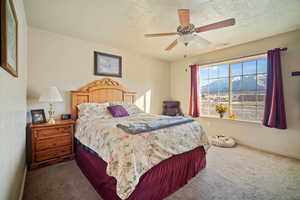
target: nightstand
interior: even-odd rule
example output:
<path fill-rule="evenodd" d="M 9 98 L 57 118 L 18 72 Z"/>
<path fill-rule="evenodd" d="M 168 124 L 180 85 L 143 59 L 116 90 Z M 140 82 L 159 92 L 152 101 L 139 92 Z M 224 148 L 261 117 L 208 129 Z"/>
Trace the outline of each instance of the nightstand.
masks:
<path fill-rule="evenodd" d="M 53 164 L 65 160 L 69 160 L 74 158 L 74 123 L 76 123 L 72 120 L 56 120 L 55 124 L 44 123 L 38 124 L 31 124 L 28 126 L 27 137 L 27 152 L 28 162 L 31 170 L 33 169 L 47 165 Z"/>

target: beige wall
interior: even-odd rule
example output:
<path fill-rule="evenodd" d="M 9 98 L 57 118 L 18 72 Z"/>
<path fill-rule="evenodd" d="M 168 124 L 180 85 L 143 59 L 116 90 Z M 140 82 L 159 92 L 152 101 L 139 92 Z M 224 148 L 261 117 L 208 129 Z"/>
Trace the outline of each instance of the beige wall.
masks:
<path fill-rule="evenodd" d="M 122 49 L 110 47 L 104 45 L 78 39 L 34 28 L 29 28 L 28 51 L 28 93 L 29 109 L 36 108 L 46 108 L 47 112 L 47 105 L 38 103 L 37 101 L 40 93 L 43 89 L 50 86 L 57 86 L 64 96 L 64 103 L 60 103 L 56 104 L 57 114 L 66 113 L 70 113 L 70 91 L 78 89 L 86 84 L 103 77 L 93 75 L 93 51 L 98 51 L 122 56 L 123 64 L 123 78 L 112 78 L 119 82 L 130 91 L 137 92 L 137 104 L 143 109 L 149 112 L 158 113 L 162 113 L 162 101 L 170 98 L 170 74 L 169 63 L 165 62 Z"/>
<path fill-rule="evenodd" d="M 287 47 L 288 51 L 282 53 L 282 63 L 284 87 L 286 107 L 288 127 L 288 130 L 279 130 L 267 128 L 259 124 L 227 120 L 208 118 L 200 118 L 200 120 L 208 134 L 208 135 L 221 134 L 221 133 L 236 138 L 240 144 L 241 143 L 268 151 L 290 156 L 300 158 L 300 77 L 291 77 L 291 71 L 300 71 L 300 30 L 296 31 L 241 45 L 189 58 L 171 63 L 171 95 L 172 99 L 180 100 L 184 111 L 187 112 L 188 108 L 190 81 L 190 70 L 186 71 L 188 64 L 215 62 L 220 60 L 233 58 L 263 52 L 276 47 Z"/>
<path fill-rule="evenodd" d="M 25 166 L 25 136 L 26 114 L 26 96 L 27 66 L 27 25 L 22 0 L 14 0 L 19 24 L 19 32 L 18 36 L 19 46 L 18 52 L 19 70 L 19 77 L 15 78 L 1 68 L 0 69 L 0 143 L 0 200 L 14 200 L 18 199 L 21 187 Z"/>
<path fill-rule="evenodd" d="M 122 49 L 110 47 L 104 45 L 69 37 L 46 31 L 34 28 L 29 28 L 28 69 L 28 95 L 29 105 L 28 109 L 37 108 L 47 108 L 46 104 L 41 104 L 36 101 L 42 89 L 53 85 L 58 87 L 63 95 L 65 102 L 57 104 L 57 114 L 66 113 L 70 113 L 70 96 L 69 91 L 74 90 L 96 79 L 103 78 L 93 75 L 93 50 L 119 55 L 123 56 L 123 78 L 113 78 L 121 83 L 131 91 L 137 92 L 138 100 L 138 104 L 147 111 L 154 113 L 161 113 L 161 102 L 166 99 L 170 98 L 182 101 L 182 109 L 186 112 L 188 108 L 190 76 L 189 72 L 184 72 L 188 64 L 212 62 L 232 58 L 263 52 L 276 47 L 288 47 L 288 51 L 283 53 L 282 59 L 288 126 L 289 129 L 283 131 L 264 127 L 259 124 L 209 118 L 201 118 L 200 120 L 209 135 L 221 133 L 235 137 L 239 143 L 246 144 L 264 150 L 294 157 L 300 158 L 300 81 L 299 77 L 290 77 L 292 71 L 300 70 L 300 59 L 299 55 L 300 49 L 300 31 L 296 31 L 249 43 L 178 61 L 171 63 L 171 67 L 165 62 Z"/>

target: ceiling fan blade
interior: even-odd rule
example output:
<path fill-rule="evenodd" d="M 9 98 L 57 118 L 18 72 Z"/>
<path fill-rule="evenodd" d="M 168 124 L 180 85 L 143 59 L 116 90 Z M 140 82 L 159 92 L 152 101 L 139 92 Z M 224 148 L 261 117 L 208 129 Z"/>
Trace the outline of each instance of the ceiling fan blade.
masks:
<path fill-rule="evenodd" d="M 174 49 L 172 48 L 176 46 L 178 42 L 177 39 L 175 40 L 164 50 L 168 51 L 172 49 Z"/>
<path fill-rule="evenodd" d="M 206 46 L 210 44 L 211 44 L 211 42 L 198 35 L 197 35 L 194 40 L 194 41 L 197 45 Z"/>
<path fill-rule="evenodd" d="M 194 30 L 199 33 L 199 32 L 203 32 L 216 29 L 225 27 L 234 25 L 235 24 L 235 20 L 236 19 L 233 18 L 229 19 L 215 23 L 199 27 Z"/>
<path fill-rule="evenodd" d="M 188 27 L 190 24 L 190 10 L 188 9 L 178 9 L 179 20 L 182 27 Z"/>
<path fill-rule="evenodd" d="M 164 33 L 150 34 L 144 34 L 144 37 L 148 38 L 151 37 L 155 37 L 168 36 L 177 35 L 177 33 L 175 32 L 171 33 Z"/>

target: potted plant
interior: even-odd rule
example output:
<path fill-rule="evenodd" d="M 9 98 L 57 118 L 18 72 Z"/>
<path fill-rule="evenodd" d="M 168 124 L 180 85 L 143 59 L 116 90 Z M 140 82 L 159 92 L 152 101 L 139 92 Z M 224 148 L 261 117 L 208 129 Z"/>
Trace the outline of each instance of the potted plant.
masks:
<path fill-rule="evenodd" d="M 228 108 L 228 107 L 222 104 L 217 104 L 216 107 L 216 111 L 218 114 L 219 112 L 220 118 L 223 118 L 225 112 L 227 112 Z"/>

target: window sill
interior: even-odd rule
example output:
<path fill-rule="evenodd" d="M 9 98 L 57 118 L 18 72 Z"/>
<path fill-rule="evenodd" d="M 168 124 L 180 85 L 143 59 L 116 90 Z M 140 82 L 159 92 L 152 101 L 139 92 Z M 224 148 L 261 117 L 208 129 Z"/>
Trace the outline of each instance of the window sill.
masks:
<path fill-rule="evenodd" d="M 211 116 L 200 116 L 199 119 L 203 118 L 206 119 L 212 119 L 225 120 L 230 121 L 243 122 L 257 124 L 261 124 L 261 123 L 260 121 L 256 121 L 242 120 L 236 119 L 224 118 L 226 117 L 222 118 Z"/>

